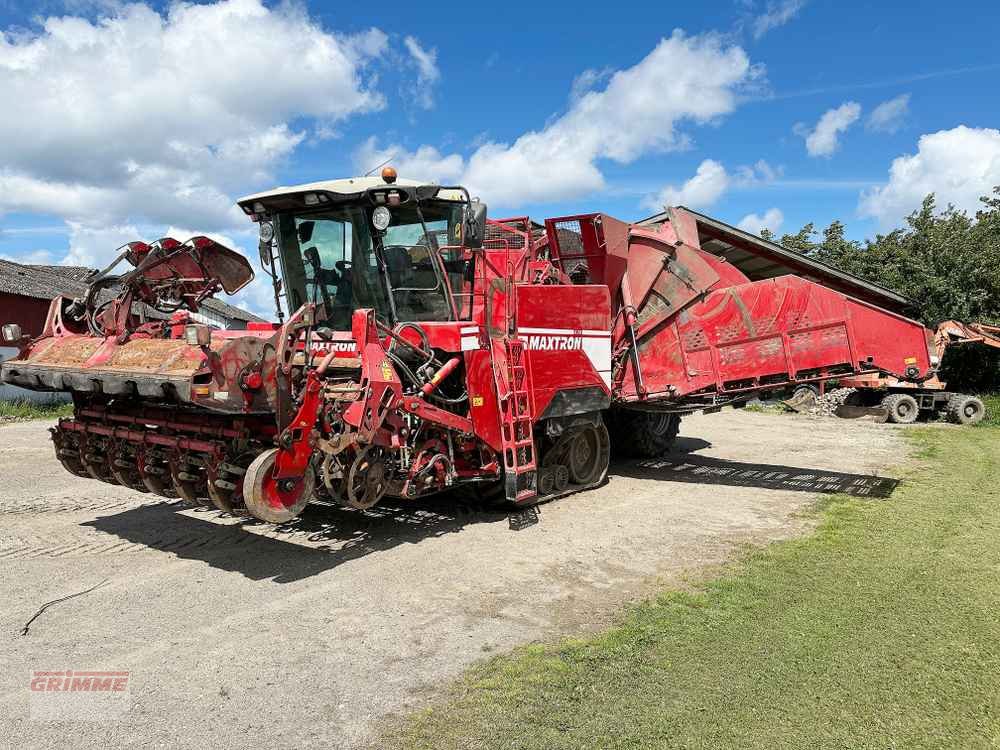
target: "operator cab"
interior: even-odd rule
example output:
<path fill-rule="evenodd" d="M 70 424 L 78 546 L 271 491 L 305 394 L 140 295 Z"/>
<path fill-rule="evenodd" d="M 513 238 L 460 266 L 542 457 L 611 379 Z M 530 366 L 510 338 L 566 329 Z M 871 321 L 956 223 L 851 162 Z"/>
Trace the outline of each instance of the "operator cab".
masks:
<path fill-rule="evenodd" d="M 286 300 L 284 313 L 292 313 L 306 303 L 320 304 L 318 325 L 337 331 L 349 331 L 353 310 L 371 307 L 384 323 L 462 320 L 471 317 L 472 249 L 481 247 L 485 228 L 485 206 L 471 199 L 465 189 L 396 179 L 395 170 L 387 166 L 379 177 L 362 177 L 281 188 L 240 199 L 239 205 L 260 227 L 261 263 L 274 279 L 276 300 L 281 317 L 281 297 Z"/>

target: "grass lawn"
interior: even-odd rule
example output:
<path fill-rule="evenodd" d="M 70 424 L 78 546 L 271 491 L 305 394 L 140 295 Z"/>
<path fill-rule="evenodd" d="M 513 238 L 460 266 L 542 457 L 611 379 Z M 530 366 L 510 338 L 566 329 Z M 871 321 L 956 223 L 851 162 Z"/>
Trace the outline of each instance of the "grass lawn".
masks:
<path fill-rule="evenodd" d="M 60 403 L 38 404 L 25 400 L 17 400 L 15 401 L 0 401 L 0 421 L 38 419 L 53 419 L 57 417 L 71 416 L 73 412 L 73 403 Z"/>
<path fill-rule="evenodd" d="M 438 704 L 409 718 L 383 744 L 408 748 L 898 748 L 1000 748 L 1000 427 L 974 428 L 916 428 L 906 434 L 917 444 L 921 463 L 887 501 L 832 497 L 820 506 L 821 523 L 815 534 L 756 551 L 695 593 L 668 593 L 625 614 L 621 625 L 596 636 L 549 645 L 531 645 L 472 669 Z"/>

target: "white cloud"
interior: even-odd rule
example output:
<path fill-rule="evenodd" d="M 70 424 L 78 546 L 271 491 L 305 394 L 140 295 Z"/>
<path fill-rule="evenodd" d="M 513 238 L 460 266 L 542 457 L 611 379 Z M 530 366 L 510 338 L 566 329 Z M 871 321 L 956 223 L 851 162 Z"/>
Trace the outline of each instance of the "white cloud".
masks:
<path fill-rule="evenodd" d="M 741 219 L 737 226 L 741 229 L 752 234 L 759 235 L 763 229 L 767 229 L 773 233 L 777 233 L 783 222 L 784 218 L 782 211 L 776 207 L 766 210 L 762 216 L 755 213 L 748 214 Z"/>
<path fill-rule="evenodd" d="M 440 78 L 440 71 L 437 65 L 437 49 L 425 50 L 413 35 L 404 38 L 404 44 L 417 70 L 418 76 L 412 91 L 416 104 L 425 109 L 431 109 L 434 103 L 433 86 Z"/>
<path fill-rule="evenodd" d="M 706 208 L 714 204 L 729 187 L 733 180 L 722 164 L 707 158 L 698 167 L 695 174 L 679 187 L 671 185 L 666 186 L 657 195 L 648 197 L 642 202 L 643 207 L 653 211 L 662 211 L 664 207 L 681 205 L 691 208 Z"/>
<path fill-rule="evenodd" d="M 156 238 L 145 235 L 135 225 L 112 225 L 101 227 L 90 226 L 75 222 L 69 222 L 70 230 L 69 251 L 62 260 L 62 264 L 95 267 L 102 267 L 111 262 L 115 255 L 114 251 L 128 242 L 136 240 L 151 241 Z"/>
<path fill-rule="evenodd" d="M 906 93 L 888 100 L 878 105 L 867 119 L 866 128 L 878 132 L 895 133 L 899 131 L 909 110 L 910 94 Z"/>
<path fill-rule="evenodd" d="M 782 167 L 774 167 L 761 158 L 755 164 L 739 166 L 733 173 L 729 173 L 721 163 L 711 159 L 705 159 L 698 167 L 695 174 L 680 186 L 668 185 L 655 194 L 645 196 L 640 204 L 643 208 L 658 212 L 669 206 L 683 205 L 692 208 L 707 208 L 716 203 L 727 190 L 734 187 L 743 188 L 771 183 L 783 173 Z"/>
<path fill-rule="evenodd" d="M 764 159 L 760 159 L 754 165 L 742 166 L 738 167 L 736 171 L 737 181 L 741 186 L 756 184 L 765 184 L 773 182 L 777 179 L 782 176 L 784 170 L 782 166 L 774 167 Z"/>
<path fill-rule="evenodd" d="M 736 109 L 739 89 L 760 76 L 762 69 L 752 66 L 742 48 L 726 45 L 718 35 L 687 36 L 678 29 L 633 67 L 615 72 L 601 91 L 589 90 L 571 103 L 569 109 L 541 129 L 525 133 L 511 143 L 489 142 L 480 145 L 467 160 L 458 154 L 444 155 L 425 145 L 412 154 L 395 145 L 384 148 L 382 152 L 398 152 L 405 156 L 424 156 L 410 163 L 455 175 L 461 163 L 461 182 L 493 204 L 511 208 L 532 202 L 551 202 L 581 196 L 602 188 L 606 182 L 597 162 L 605 158 L 625 165 L 646 154 L 682 149 L 690 146 L 690 138 L 678 128 L 683 123 L 709 124 Z"/>
<path fill-rule="evenodd" d="M 754 38 L 759 39 L 771 30 L 787 23 L 795 17 L 805 4 L 805 0 L 783 0 L 779 2 L 768 2 L 766 11 L 753 19 L 751 26 Z"/>
<path fill-rule="evenodd" d="M 12 255 L 0 253 L 0 259 L 8 260 L 23 264 L 54 265 L 56 261 L 52 252 L 46 249 L 39 249 L 17 255 L 16 257 Z"/>
<path fill-rule="evenodd" d="M 486 143 L 469 160 L 465 180 L 474 189 L 490 199 L 505 205 L 534 201 L 548 201 L 582 195 L 604 187 L 604 180 L 596 162 L 603 158 L 626 164 L 647 153 L 669 151 L 687 147 L 690 139 L 676 129 L 681 122 L 709 123 L 736 108 L 736 89 L 755 74 L 745 53 L 738 46 L 725 47 L 719 37 L 712 35 L 689 37 L 678 31 L 662 40 L 644 59 L 631 68 L 614 73 L 603 91 L 590 91 L 577 100 L 566 113 L 541 130 L 524 134 L 511 144 Z"/>
<path fill-rule="evenodd" d="M 888 183 L 862 192 L 859 208 L 861 215 L 876 218 L 884 228 L 898 225 L 905 216 L 917 209 L 925 195 L 935 193 L 938 206 L 943 207 L 949 203 L 972 213 L 981 207 L 979 197 L 992 194 L 994 186 L 1000 185 L 1000 130 L 988 128 L 971 128 L 964 125 L 920 136 L 916 153 L 896 157 L 890 166 Z"/>
<path fill-rule="evenodd" d="M 45 18 L 38 33 L 0 33 L 0 99 L 17 103 L 17 114 L 0 119 L 0 211 L 46 212 L 83 226 L 187 223 L 215 231 L 243 224 L 232 204 L 231 193 L 271 179 L 272 171 L 305 137 L 289 124 L 307 117 L 328 128 L 350 116 L 384 107 L 367 67 L 386 49 L 386 34 L 376 29 L 348 36 L 326 30 L 298 5 L 282 4 L 269 8 L 259 0 L 223 0 L 209 4 L 173 3 L 162 15 L 144 4 L 114 5 L 94 21 L 70 16 Z M 81 245 L 70 254 L 89 252 Z"/>
<path fill-rule="evenodd" d="M 571 103 L 575 102 L 598 85 L 604 82 L 615 72 L 613 68 L 607 67 L 599 70 L 595 69 L 586 69 L 575 77 L 571 85 L 569 99 Z"/>
<path fill-rule="evenodd" d="M 443 155 L 433 146 L 424 145 L 412 152 L 399 145 L 379 146 L 376 138 L 372 135 L 356 149 L 353 158 L 357 174 L 364 174 L 387 162 L 391 163 L 402 178 L 420 180 L 441 184 L 459 182 L 464 168 L 464 159 L 458 154 Z"/>
<path fill-rule="evenodd" d="M 860 117 L 861 107 L 857 102 L 849 101 L 836 108 L 829 110 L 822 115 L 814 128 L 810 130 L 801 123 L 797 124 L 793 130 L 797 134 L 805 138 L 806 147 L 810 156 L 831 156 L 839 147 L 839 135 L 847 130 Z"/>

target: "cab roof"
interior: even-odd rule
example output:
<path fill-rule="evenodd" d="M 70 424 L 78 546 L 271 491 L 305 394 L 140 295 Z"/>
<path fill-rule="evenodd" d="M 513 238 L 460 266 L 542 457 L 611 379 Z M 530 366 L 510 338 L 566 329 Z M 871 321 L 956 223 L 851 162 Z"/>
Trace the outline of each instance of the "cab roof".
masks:
<path fill-rule="evenodd" d="M 434 197 L 446 200 L 463 200 L 462 191 L 451 189 L 442 190 L 436 183 L 399 178 L 390 184 L 380 176 L 366 176 L 331 180 L 326 180 L 291 186 L 283 186 L 250 195 L 240 198 L 237 202 L 247 214 L 259 212 L 254 210 L 254 203 L 263 203 L 267 208 L 284 208 L 299 204 L 307 194 L 323 195 L 322 202 L 338 202 L 359 197 L 369 190 L 377 188 L 391 189 L 396 188 L 412 192 L 417 191 L 420 197 L 424 199 Z"/>
<path fill-rule="evenodd" d="M 246 202 L 292 194 L 314 192 L 323 192 L 346 197 L 352 196 L 376 187 L 381 187 L 391 185 L 378 176 L 365 176 L 331 180 L 325 180 L 291 186 L 281 186 L 241 198 L 237 202 L 241 205 Z M 415 187 L 433 184 L 425 182 L 409 180 L 401 178 L 390 184 L 401 187 Z"/>

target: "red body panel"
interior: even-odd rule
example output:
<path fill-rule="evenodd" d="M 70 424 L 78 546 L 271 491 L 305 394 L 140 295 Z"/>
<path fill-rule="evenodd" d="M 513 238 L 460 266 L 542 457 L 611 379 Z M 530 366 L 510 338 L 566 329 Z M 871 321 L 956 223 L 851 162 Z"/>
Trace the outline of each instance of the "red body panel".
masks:
<path fill-rule="evenodd" d="M 557 392 L 585 388 L 598 388 L 610 396 L 611 356 L 611 308 L 608 288 L 600 285 L 573 286 L 569 285 L 534 286 L 518 285 L 517 293 L 516 334 L 525 345 L 528 377 L 533 415 L 543 414 Z"/>

